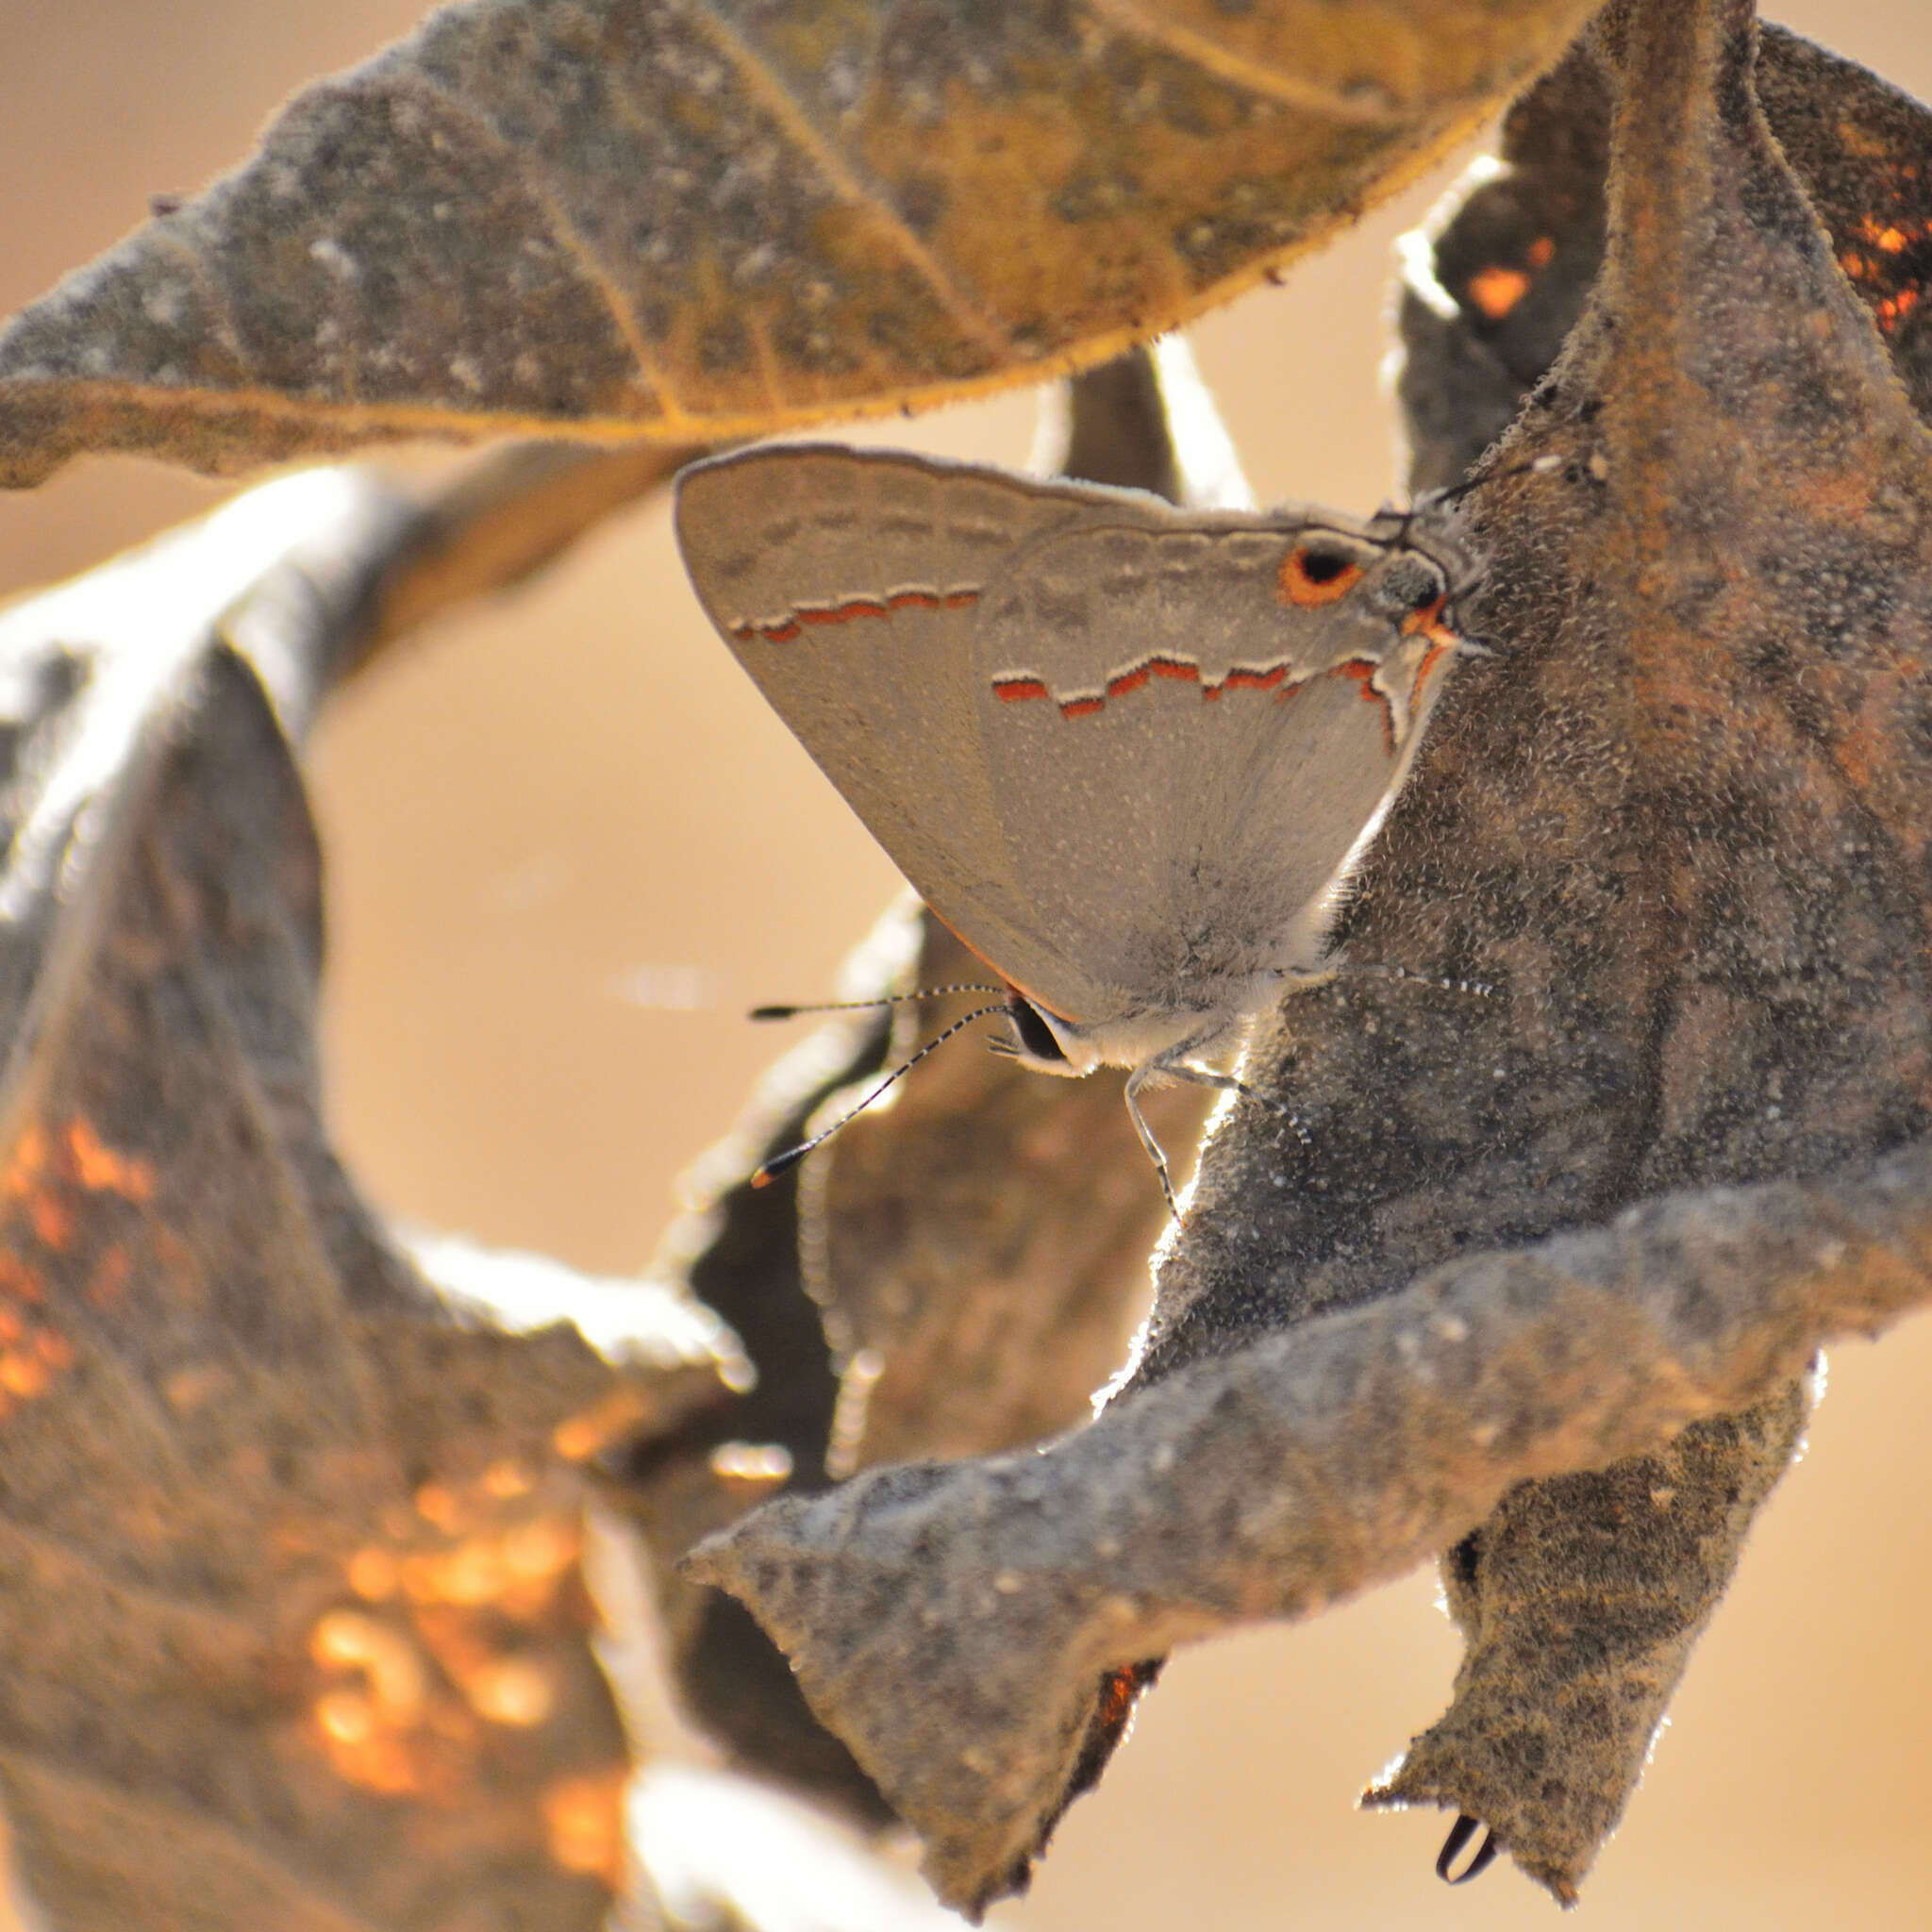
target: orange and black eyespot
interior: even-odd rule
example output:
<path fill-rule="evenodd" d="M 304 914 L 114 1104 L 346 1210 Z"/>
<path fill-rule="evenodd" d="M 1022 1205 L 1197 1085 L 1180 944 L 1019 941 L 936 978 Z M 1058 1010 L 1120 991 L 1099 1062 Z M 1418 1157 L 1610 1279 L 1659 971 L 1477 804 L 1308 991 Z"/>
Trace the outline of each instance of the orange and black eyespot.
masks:
<path fill-rule="evenodd" d="M 1279 567 L 1277 584 L 1280 600 L 1303 608 L 1317 608 L 1337 602 L 1348 593 L 1364 574 L 1360 563 L 1347 552 L 1330 545 L 1304 543 L 1293 546 Z"/>

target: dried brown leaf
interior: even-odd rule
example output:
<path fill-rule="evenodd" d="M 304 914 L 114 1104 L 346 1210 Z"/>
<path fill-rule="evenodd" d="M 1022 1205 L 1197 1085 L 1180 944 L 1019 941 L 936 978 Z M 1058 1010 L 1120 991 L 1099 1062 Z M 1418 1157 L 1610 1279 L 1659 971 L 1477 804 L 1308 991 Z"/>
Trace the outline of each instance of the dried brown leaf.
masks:
<path fill-rule="evenodd" d="M 1660 1453 L 1620 1460 L 1611 1470 L 1519 1484 L 1443 1563 L 1445 1594 L 1468 1644 L 1450 1712 L 1409 1748 L 1396 1773 L 1365 1794 L 1366 1804 L 1443 1803 L 1485 1824 L 1528 1874 L 1573 1904 L 1580 1876 L 1619 1821 L 1696 1641 L 1729 1580 L 1755 1514 L 1794 1454 L 1810 1410 L 1806 1386 L 1792 1381 L 1747 1410 L 1693 1424 Z"/>
<path fill-rule="evenodd" d="M 469 1266 L 458 1299 L 430 1289 L 369 1213 L 323 1137 L 312 1027 L 321 943 L 319 856 L 281 719 L 304 718 L 362 629 L 366 563 L 412 523 L 411 508 L 366 478 L 298 477 L 0 618 L 8 854 L 0 970 L 0 1785 L 21 1876 L 53 1927 L 597 1927 L 621 1879 L 625 1750 L 591 1643 L 597 1622 L 579 1571 L 584 1460 L 615 1433 L 670 1426 L 718 1391 L 718 1324 L 691 1318 L 635 1338 L 657 1356 L 619 1369 L 562 1321 L 517 1334 L 486 1318 L 491 1283 Z M 217 619 L 280 552 L 275 594 L 233 619 L 265 652 L 263 681 L 220 640 Z"/>
<path fill-rule="evenodd" d="M 399 437 L 532 434 L 708 441 L 833 416 L 937 402 L 1094 362 L 1229 297 L 1390 190 L 1557 56 L 1591 0 L 1279 0 L 1236 12 L 1204 0 L 1009 0 L 996 8 L 889 0 L 860 6 L 647 5 L 641 0 L 472 0 L 436 13 L 413 39 L 291 102 L 245 168 L 152 223 L 20 316 L 0 338 L 0 482 L 31 483 L 80 450 L 135 448 L 215 471 Z"/>
<path fill-rule="evenodd" d="M 1760 1417 L 1714 1422 L 1691 1456 L 1519 1491 L 1444 1565 L 1446 1588 L 1470 1644 L 1452 1707 L 1370 1797 L 1376 1802 L 1433 1800 L 1482 1820 L 1512 1847 L 1517 1862 L 1567 1900 L 1627 1802 L 1690 1648 L 1735 1566 L 1752 1510 L 1785 1464 L 1805 1407 L 1795 1387 Z M 1457 321 L 1444 325 L 1416 294 L 1412 267 L 1404 335 L 1424 352 L 1406 374 L 1405 399 L 1449 437 L 1417 436 L 1418 472 L 1469 459 L 1515 409 L 1499 384 L 1457 380 L 1486 368 L 1534 381 L 1582 302 L 1601 252 L 1612 89 L 1589 49 L 1581 49 L 1510 115 L 1505 144 L 1512 172 L 1475 192 L 1436 243 L 1437 290 L 1457 289 Z M 1914 294 L 1932 124 L 1924 109 L 1857 68 L 1775 29 L 1764 30 L 1754 78 L 1772 132 L 1866 305 L 1920 414 L 1927 408 Z M 1631 1498 L 1667 1492 L 1679 1526 L 1703 1520 L 1697 1533 L 1629 1546 Z"/>
<path fill-rule="evenodd" d="M 1833 1335 L 1873 1333 L 1932 1296 L 1932 1152 L 1917 1147 L 1818 1180 L 1675 1196 L 1626 1211 L 1611 1226 L 1445 1264 L 1400 1293 L 1308 1322 L 1111 1404 L 1090 1428 L 1024 1456 L 879 1469 L 821 1496 L 780 1500 L 695 1553 L 691 1570 L 746 1597 L 791 1657 L 814 1706 L 835 1720 L 926 1843 L 925 1872 L 942 1897 L 973 1912 L 1017 1883 L 1073 1778 L 1105 1673 L 1243 1621 L 1309 1614 L 1371 1583 L 1399 1574 L 1474 1526 L 1520 1480 L 1668 1450 L 1689 1424 L 1771 1399 Z M 1674 1539 L 1670 1499 L 1647 1496 L 1633 1539 Z"/>

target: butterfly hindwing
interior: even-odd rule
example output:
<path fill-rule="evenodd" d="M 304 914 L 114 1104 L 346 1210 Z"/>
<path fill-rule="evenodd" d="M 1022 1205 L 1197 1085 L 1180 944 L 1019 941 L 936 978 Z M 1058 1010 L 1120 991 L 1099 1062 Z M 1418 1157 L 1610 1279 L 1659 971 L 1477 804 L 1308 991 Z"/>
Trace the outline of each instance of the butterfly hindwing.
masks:
<path fill-rule="evenodd" d="M 1186 1002 L 1191 981 L 1316 964 L 1326 929 L 1331 887 L 1398 778 L 1435 684 L 1431 639 L 1408 622 L 1407 580 L 1389 609 L 1391 545 L 1351 520 L 1289 508 L 1266 517 L 1170 513 L 1151 525 L 1087 524 L 1036 539 L 988 589 L 976 628 L 983 742 L 1015 885 L 1045 924 L 1104 977 L 1147 1000 Z M 1420 597 L 1442 580 L 1432 566 L 1415 577 Z"/>

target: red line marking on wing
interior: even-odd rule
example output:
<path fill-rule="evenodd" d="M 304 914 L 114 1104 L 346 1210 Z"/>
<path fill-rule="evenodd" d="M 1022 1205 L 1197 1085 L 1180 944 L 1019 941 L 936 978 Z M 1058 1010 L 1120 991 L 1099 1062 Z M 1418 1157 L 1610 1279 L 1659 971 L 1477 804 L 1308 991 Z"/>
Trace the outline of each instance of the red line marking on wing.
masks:
<path fill-rule="evenodd" d="M 1428 634 L 1431 640 L 1430 647 L 1418 667 L 1413 683 L 1410 700 L 1412 709 L 1420 708 L 1425 688 L 1436 669 L 1456 648 L 1459 641 L 1453 633 L 1433 628 Z"/>
<path fill-rule="evenodd" d="M 794 612 L 798 623 L 815 625 L 838 625 L 861 617 L 884 620 L 890 615 L 885 601 L 864 598 L 856 598 L 835 607 L 801 607 Z"/>
<path fill-rule="evenodd" d="M 1265 672 L 1258 672 L 1247 667 L 1232 667 L 1223 682 L 1223 689 L 1271 690 L 1282 682 L 1287 674 L 1286 664 L 1276 666 Z"/>
<path fill-rule="evenodd" d="M 1380 667 L 1376 662 L 1361 659 L 1352 659 L 1332 669 L 1330 675 L 1357 681 L 1363 699 L 1380 708 L 1387 749 L 1392 759 L 1396 749 L 1392 711 L 1385 696 L 1374 688 L 1373 680 Z"/>
<path fill-rule="evenodd" d="M 832 605 L 799 606 L 784 617 L 741 623 L 732 627 L 731 636 L 742 642 L 758 636 L 774 644 L 793 641 L 806 626 L 836 625 L 862 618 L 887 620 L 895 611 L 906 609 L 940 610 L 968 608 L 978 601 L 980 593 L 976 588 L 964 587 L 943 591 L 908 586 L 882 596 L 858 595 Z"/>
<path fill-rule="evenodd" d="M 1235 667 L 1218 683 L 1203 682 L 1198 665 L 1178 658 L 1159 654 L 1109 677 L 1102 694 L 1084 693 L 1059 702 L 1061 712 L 1067 719 L 1094 715 L 1105 708 L 1106 702 L 1145 689 L 1153 678 L 1197 683 L 1204 701 L 1218 701 L 1228 689 L 1278 691 L 1277 702 L 1300 687 L 1288 683 L 1289 670 L 1285 663 L 1263 670 L 1249 666 Z M 1052 695 L 1046 682 L 1031 675 L 1016 674 L 992 679 L 994 694 L 1006 703 Z M 1369 666 L 1366 675 L 1373 675 L 1374 667 Z"/>

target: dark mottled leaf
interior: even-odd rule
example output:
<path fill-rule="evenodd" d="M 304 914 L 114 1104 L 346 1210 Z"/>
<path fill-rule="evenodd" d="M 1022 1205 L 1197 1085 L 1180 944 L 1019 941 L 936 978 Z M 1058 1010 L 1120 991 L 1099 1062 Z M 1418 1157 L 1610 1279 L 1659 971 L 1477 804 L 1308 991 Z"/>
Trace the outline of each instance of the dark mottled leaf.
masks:
<path fill-rule="evenodd" d="M 1671 1458 L 1648 1458 L 1604 1474 L 1522 1488 L 1444 1563 L 1445 1590 L 1470 1645 L 1451 1709 L 1411 1750 L 1374 1801 L 1434 1799 L 1484 1820 L 1515 1843 L 1518 1861 L 1566 1898 L 1622 1811 L 1695 1639 L 1727 1579 L 1754 1507 L 1785 1460 L 1805 1407 L 1795 1388 L 1755 1418 L 1721 1419 L 1693 1433 Z M 1401 319 L 1409 356 L 1401 389 L 1411 420 L 1418 482 L 1451 480 L 1515 414 L 1519 397 L 1546 373 L 1601 261 L 1612 86 L 1586 45 L 1510 113 L 1504 144 L 1509 171 L 1476 189 L 1435 242 L 1432 267 L 1411 249 Z M 1776 28 L 1764 29 L 1754 79 L 1771 129 L 1863 299 L 1921 415 L 1927 406 L 1915 293 L 1924 171 L 1932 161 L 1932 116 L 1862 70 Z M 1676 1536 L 1630 1537 L 1633 1498 L 1666 1493 Z"/>

